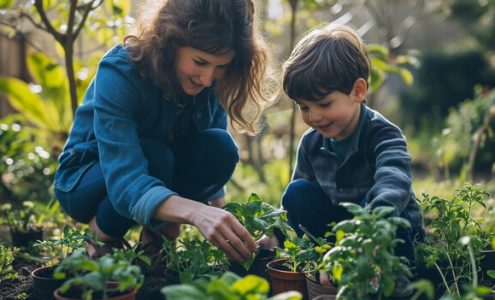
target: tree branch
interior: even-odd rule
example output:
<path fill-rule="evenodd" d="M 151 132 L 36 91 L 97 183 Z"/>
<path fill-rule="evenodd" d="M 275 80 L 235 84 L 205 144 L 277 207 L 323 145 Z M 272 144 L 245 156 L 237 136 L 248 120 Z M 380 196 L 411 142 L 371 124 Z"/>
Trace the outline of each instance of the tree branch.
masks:
<path fill-rule="evenodd" d="M 35 0 L 34 5 L 38 13 L 45 28 L 41 28 L 45 31 L 46 31 L 52 35 L 58 42 L 62 44 L 63 42 L 64 35 L 56 30 L 51 24 L 43 7 L 43 0 Z M 34 24 L 38 24 L 35 21 Z"/>

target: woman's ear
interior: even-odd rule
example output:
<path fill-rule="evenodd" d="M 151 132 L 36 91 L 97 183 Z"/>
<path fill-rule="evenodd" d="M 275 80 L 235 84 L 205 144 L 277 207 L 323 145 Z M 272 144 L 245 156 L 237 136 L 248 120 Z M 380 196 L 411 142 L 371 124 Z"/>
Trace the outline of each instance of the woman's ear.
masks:
<path fill-rule="evenodd" d="M 358 78 L 354 83 L 352 93 L 352 95 L 356 101 L 361 102 L 365 99 L 367 92 L 367 82 L 362 78 Z"/>

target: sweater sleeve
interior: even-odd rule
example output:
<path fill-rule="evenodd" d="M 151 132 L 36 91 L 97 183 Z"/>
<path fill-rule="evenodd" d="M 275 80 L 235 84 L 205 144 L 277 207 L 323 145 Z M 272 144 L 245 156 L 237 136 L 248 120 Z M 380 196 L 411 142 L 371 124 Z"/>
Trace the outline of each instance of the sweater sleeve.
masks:
<path fill-rule="evenodd" d="M 399 129 L 393 126 L 383 126 L 373 134 L 370 141 L 372 149 L 372 154 L 375 159 L 375 170 L 374 179 L 375 183 L 367 193 L 367 198 L 371 207 L 374 208 L 380 206 L 391 206 L 395 208 L 394 216 L 399 216 L 406 207 L 410 198 L 412 180 L 411 179 L 410 168 L 411 158 L 408 152 L 405 138 L 402 134 Z"/>

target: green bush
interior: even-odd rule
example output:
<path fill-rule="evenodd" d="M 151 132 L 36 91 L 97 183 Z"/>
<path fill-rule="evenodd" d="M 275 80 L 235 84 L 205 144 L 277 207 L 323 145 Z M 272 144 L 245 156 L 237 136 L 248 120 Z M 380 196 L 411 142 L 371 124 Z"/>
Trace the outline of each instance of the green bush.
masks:
<path fill-rule="evenodd" d="M 441 168 L 459 170 L 468 163 L 469 156 L 474 144 L 474 135 L 483 122 L 486 115 L 495 109 L 495 89 L 490 92 L 482 95 L 479 90 L 474 99 L 465 101 L 456 109 L 451 110 L 446 120 L 446 126 L 440 135 L 434 138 L 433 145 L 437 150 L 436 155 L 432 158 L 433 164 Z M 492 116 L 489 128 L 482 133 L 482 143 L 479 148 L 476 161 L 474 167 L 478 169 L 482 168 L 491 167 L 495 161 L 495 154 L 492 149 L 495 149 L 495 138 L 494 134 L 495 124 L 495 117 Z"/>
<path fill-rule="evenodd" d="M 0 162 L 0 193 L 3 199 L 6 199 L 20 205 L 21 201 L 32 200 L 47 202 L 54 197 L 51 187 L 56 166 L 56 157 L 47 152 L 44 147 L 37 143 L 37 136 L 32 129 L 22 126 L 17 123 L 0 123 L 0 153 L 2 158 Z"/>

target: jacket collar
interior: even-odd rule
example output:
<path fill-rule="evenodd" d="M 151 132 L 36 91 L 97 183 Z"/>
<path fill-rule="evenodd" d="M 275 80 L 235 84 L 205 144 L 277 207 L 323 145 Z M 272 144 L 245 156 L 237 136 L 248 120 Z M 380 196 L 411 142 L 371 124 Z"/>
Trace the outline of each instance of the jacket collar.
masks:
<path fill-rule="evenodd" d="M 343 160 L 343 164 L 355 153 L 359 151 L 359 142 L 361 133 L 365 123 L 366 117 L 370 111 L 365 104 L 361 102 L 361 107 L 359 121 L 358 126 L 355 132 L 351 135 L 352 141 L 350 142 L 350 146 L 348 152 L 344 154 Z M 320 149 L 321 152 L 334 156 L 338 155 L 332 150 L 331 145 L 330 138 L 326 138 L 324 137 L 322 142 L 322 146 Z"/>

